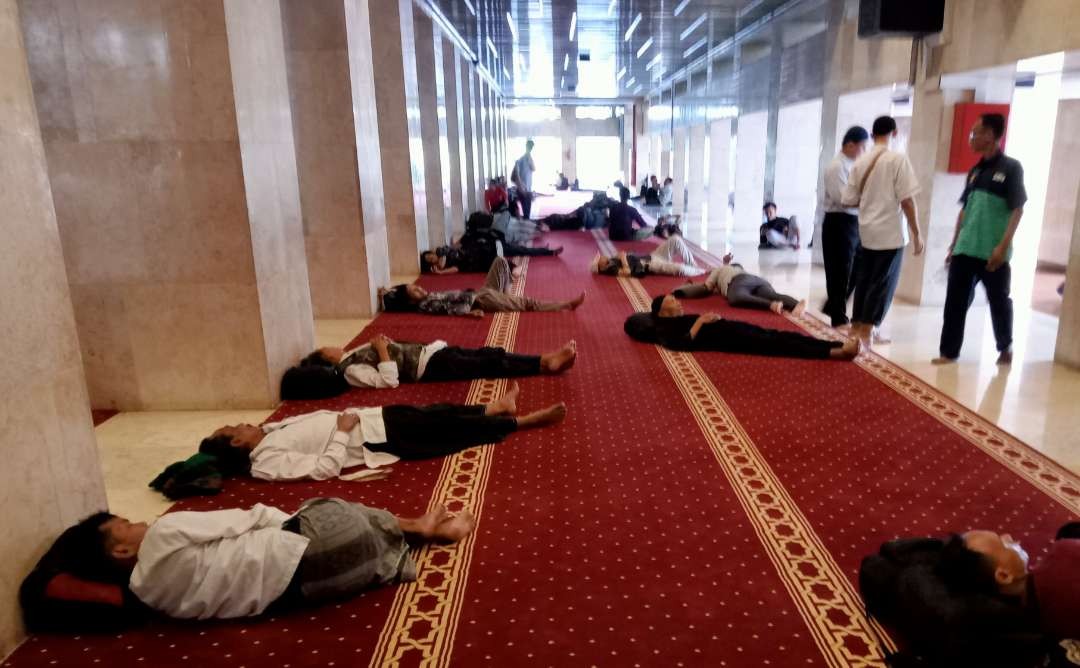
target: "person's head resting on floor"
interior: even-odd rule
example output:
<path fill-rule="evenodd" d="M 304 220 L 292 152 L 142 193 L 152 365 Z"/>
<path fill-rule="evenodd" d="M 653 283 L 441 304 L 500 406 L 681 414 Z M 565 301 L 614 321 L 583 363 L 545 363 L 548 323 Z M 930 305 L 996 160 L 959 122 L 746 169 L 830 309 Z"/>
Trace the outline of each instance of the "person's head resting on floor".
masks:
<path fill-rule="evenodd" d="M 424 288 L 413 283 L 408 284 L 399 284 L 387 289 L 380 289 L 378 296 L 381 309 L 386 312 L 412 312 L 418 310 L 418 305 L 428 294 Z"/>
<path fill-rule="evenodd" d="M 245 475 L 250 472 L 251 463 L 250 458 L 251 451 L 260 444 L 265 435 L 260 427 L 244 423 L 219 428 L 208 437 L 202 440 L 199 447 L 200 453 L 212 456 L 218 461 L 218 466 L 224 475 L 230 476 L 237 475 Z"/>
<path fill-rule="evenodd" d="M 943 549 L 939 569 L 941 576 L 954 592 L 1015 597 L 1024 595 L 1028 579 L 1028 555 L 1011 536 L 984 530 L 974 530 L 961 534 L 955 534 L 948 539 Z"/>
<path fill-rule="evenodd" d="M 80 552 L 79 568 L 72 574 L 89 581 L 122 584 L 126 584 L 136 563 L 139 549 L 149 525 L 144 522 L 135 523 L 107 512 L 100 512 L 85 518 L 73 529 L 73 544 Z"/>
<path fill-rule="evenodd" d="M 668 317 L 676 317 L 684 314 L 681 302 L 672 294 L 659 295 L 652 300 L 650 312 L 652 316 L 661 318 Z"/>
<path fill-rule="evenodd" d="M 865 151 L 867 142 L 869 139 L 869 134 L 865 128 L 861 126 L 852 126 L 845 134 L 842 140 L 841 151 L 848 159 L 853 160 L 857 158 Z"/>
<path fill-rule="evenodd" d="M 425 250 L 420 253 L 420 262 L 419 262 L 421 273 L 432 273 L 439 265 L 439 256 L 437 250 Z"/>

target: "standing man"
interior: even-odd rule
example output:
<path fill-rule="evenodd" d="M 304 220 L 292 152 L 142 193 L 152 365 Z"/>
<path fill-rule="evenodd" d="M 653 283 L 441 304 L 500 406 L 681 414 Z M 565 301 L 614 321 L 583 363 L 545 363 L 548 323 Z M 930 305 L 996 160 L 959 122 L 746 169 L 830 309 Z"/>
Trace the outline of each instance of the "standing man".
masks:
<path fill-rule="evenodd" d="M 523 218 L 530 219 L 531 215 L 532 193 L 532 183 L 535 170 L 535 164 L 531 155 L 534 145 L 533 139 L 528 139 L 525 152 L 515 163 L 514 170 L 514 183 L 517 188 L 518 198 L 521 204 Z"/>
<path fill-rule="evenodd" d="M 934 365 L 956 362 L 962 346 L 967 311 L 973 299 L 976 283 L 981 282 L 987 294 L 994 333 L 999 353 L 998 364 L 1009 364 L 1012 360 L 1013 305 L 1010 295 L 1012 241 L 1022 215 L 1026 197 L 1021 163 L 1001 152 L 1001 141 L 1005 131 L 1005 118 L 1000 114 L 984 114 L 973 128 L 969 139 L 972 149 L 982 157 L 969 173 L 966 186 L 960 200 L 962 208 L 958 215 L 955 232 L 946 260 L 949 270 L 939 357 L 933 360 Z"/>
<path fill-rule="evenodd" d="M 924 246 L 918 222 L 916 203 L 913 199 L 920 189 L 912 166 L 906 155 L 889 149 L 890 140 L 897 135 L 896 121 L 891 117 L 883 116 L 876 119 L 872 127 L 874 147 L 854 163 L 843 192 L 842 205 L 859 209 L 859 261 L 856 268 L 855 293 L 851 332 L 869 346 L 874 329 L 881 324 L 891 304 L 900 274 L 904 248 L 911 240 L 914 256 L 921 255 Z"/>
<path fill-rule="evenodd" d="M 847 313 L 847 302 L 853 288 L 852 271 L 859 242 L 858 209 L 843 206 L 843 189 L 848 183 L 851 169 L 855 162 L 865 151 L 869 135 L 865 128 L 853 125 L 844 135 L 841 150 L 828 165 L 824 174 L 824 187 L 823 208 L 825 213 L 822 229 L 822 246 L 828 296 L 824 310 L 830 316 L 832 327 L 841 327 L 849 324 Z"/>

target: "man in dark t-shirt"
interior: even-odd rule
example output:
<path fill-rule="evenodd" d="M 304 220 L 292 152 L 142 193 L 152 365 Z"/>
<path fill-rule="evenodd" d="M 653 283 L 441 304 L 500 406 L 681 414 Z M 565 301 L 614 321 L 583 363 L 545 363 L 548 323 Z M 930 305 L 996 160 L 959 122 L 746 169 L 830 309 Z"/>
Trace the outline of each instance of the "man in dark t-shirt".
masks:
<path fill-rule="evenodd" d="M 609 208 L 609 238 L 614 241 L 626 241 L 646 237 L 650 232 L 649 226 L 637 209 L 627 203 L 629 199 L 629 189 L 620 186 L 620 202 L 611 204 Z"/>

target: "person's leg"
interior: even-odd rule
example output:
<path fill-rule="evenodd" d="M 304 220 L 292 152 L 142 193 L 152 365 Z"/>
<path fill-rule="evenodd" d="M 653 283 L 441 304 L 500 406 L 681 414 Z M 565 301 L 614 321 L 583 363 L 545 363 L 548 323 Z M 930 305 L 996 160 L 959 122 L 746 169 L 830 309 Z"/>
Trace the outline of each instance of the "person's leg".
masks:
<path fill-rule="evenodd" d="M 676 297 L 681 299 L 686 298 L 693 299 L 709 297 L 714 292 L 708 288 L 704 283 L 700 284 L 692 284 L 687 284 L 675 289 L 673 293 Z"/>
<path fill-rule="evenodd" d="M 470 349 L 453 346 L 448 346 L 433 354 L 427 364 L 422 380 L 428 382 L 467 380 L 482 378 L 499 378 L 534 375 L 539 374 L 542 369 L 540 356 L 532 355 L 519 355 L 507 352 L 501 347 L 485 347 L 477 349 Z"/>
<path fill-rule="evenodd" d="M 754 293 L 761 284 L 767 284 L 763 278 L 750 274 L 743 273 L 734 277 L 729 284 L 726 297 L 732 307 L 768 310 L 772 308 L 772 301 L 759 296 Z"/>
<path fill-rule="evenodd" d="M 856 308 L 852 320 L 857 326 L 857 335 L 866 342 L 870 338 L 873 328 L 881 324 L 889 308 L 899 278 L 903 249 L 873 250 L 863 248 L 860 252 L 860 274 L 855 295 Z"/>
<path fill-rule="evenodd" d="M 755 296 L 768 300 L 772 304 L 780 302 L 784 310 L 793 311 L 799 306 L 800 301 L 789 295 L 778 293 L 768 281 L 762 278 L 753 291 Z"/>
<path fill-rule="evenodd" d="M 574 310 L 583 303 L 586 293 L 581 293 L 577 298 L 566 302 L 544 302 L 528 297 L 512 295 L 485 288 L 476 292 L 476 306 L 487 313 L 508 312 Z"/>
<path fill-rule="evenodd" d="M 517 423 L 512 415 L 503 414 L 487 415 L 488 405 L 462 405 L 436 404 L 428 406 L 387 406 L 382 409 L 387 443 L 370 445 L 373 449 L 395 455 L 407 460 L 425 459 L 450 455 L 469 447 L 500 442 L 517 429 Z"/>
<path fill-rule="evenodd" d="M 659 247 L 650 254 L 655 258 L 665 261 L 678 264 L 695 266 L 695 259 L 693 253 L 688 243 L 679 235 L 669 236 Z"/>
<path fill-rule="evenodd" d="M 953 257 L 949 264 L 946 297 L 943 312 L 943 323 L 939 345 L 940 357 L 932 361 L 939 364 L 953 361 L 959 357 L 962 346 L 967 313 L 975 295 L 975 286 L 978 279 L 977 263 L 984 261 L 967 256 L 959 255 Z"/>
<path fill-rule="evenodd" d="M 1009 263 L 1005 263 L 995 271 L 988 271 L 983 264 L 980 274 L 980 278 L 986 291 L 997 348 L 1000 355 L 998 363 L 1011 363 L 1011 351 L 1013 340 L 1013 303 L 1010 296 L 1011 284 L 1011 267 Z"/>
<path fill-rule="evenodd" d="M 507 242 L 503 244 L 503 254 L 507 257 L 530 256 L 548 256 L 559 255 L 563 251 L 562 247 L 555 249 L 551 249 L 547 247 L 530 247 Z"/>
<path fill-rule="evenodd" d="M 848 323 L 846 310 L 848 274 L 851 266 L 845 267 L 845 249 L 847 241 L 845 214 L 831 212 L 825 214 L 822 229 L 822 248 L 826 282 L 827 299 L 824 311 L 830 318 L 832 326 L 837 327 Z"/>
<path fill-rule="evenodd" d="M 522 209 L 522 217 L 527 220 L 531 218 L 531 208 L 533 197 L 531 192 L 519 192 L 519 197 Z"/>
<path fill-rule="evenodd" d="M 767 356 L 819 359 L 827 359 L 834 356 L 832 351 L 844 347 L 842 342 L 821 340 L 794 332 L 783 331 L 764 328 L 744 322 L 729 320 L 722 320 L 701 329 L 696 340 L 696 349 Z"/>
<path fill-rule="evenodd" d="M 503 293 L 508 292 L 512 284 L 512 276 L 509 262 L 503 257 L 496 257 L 493 261 L 486 276 L 483 287 Z"/>
<path fill-rule="evenodd" d="M 901 273 L 904 249 L 900 248 L 885 253 L 891 253 L 882 259 L 885 263 L 883 288 L 879 305 L 880 312 L 873 321 L 875 328 L 880 327 L 892 303 Z"/>
<path fill-rule="evenodd" d="M 766 236 L 769 246 L 775 248 L 787 248 L 791 246 L 787 236 L 784 232 L 770 228 L 766 230 Z"/>

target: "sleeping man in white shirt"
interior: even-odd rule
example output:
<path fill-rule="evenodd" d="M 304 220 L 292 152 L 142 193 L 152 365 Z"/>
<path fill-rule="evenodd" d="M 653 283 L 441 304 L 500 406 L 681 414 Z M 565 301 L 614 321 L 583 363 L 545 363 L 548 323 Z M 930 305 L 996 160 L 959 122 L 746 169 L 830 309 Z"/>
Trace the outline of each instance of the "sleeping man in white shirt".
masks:
<path fill-rule="evenodd" d="M 400 383 L 469 380 L 484 378 L 508 378 L 544 374 L 559 374 L 573 366 L 577 355 L 576 342 L 572 340 L 557 350 L 539 355 L 527 355 L 508 352 L 500 347 L 485 347 L 474 349 L 448 345 L 445 341 L 437 340 L 430 343 L 417 343 L 394 341 L 382 334 L 377 334 L 369 342 L 348 350 L 327 347 L 319 349 L 285 372 L 281 386 L 281 397 L 287 400 L 311 400 L 337 396 L 352 387 L 381 389 L 397 387 Z"/>
<path fill-rule="evenodd" d="M 452 517 L 444 506 L 415 519 L 399 518 L 386 511 L 334 499 L 310 499 L 293 515 L 259 503 L 248 510 L 235 509 L 206 512 L 179 512 L 163 515 L 151 524 L 133 522 L 101 512 L 81 522 L 79 528 L 88 576 L 93 571 L 93 579 L 128 584 L 132 593 L 148 607 L 175 618 L 234 618 L 261 614 L 272 604 L 294 606 L 341 599 L 377 586 L 415 580 L 416 570 L 409 549 L 429 542 L 454 543 L 472 533 L 476 521 L 468 511 Z"/>
<path fill-rule="evenodd" d="M 437 404 L 428 406 L 395 405 L 350 408 L 343 412 L 318 411 L 259 426 L 244 424 L 222 427 L 200 443 L 200 452 L 215 456 L 223 470 L 233 475 L 247 473 L 263 480 L 326 479 L 337 478 L 345 467 L 361 466 L 376 469 L 403 459 L 421 459 L 445 456 L 473 446 L 499 442 L 517 430 L 556 424 L 565 419 L 566 407 L 563 402 L 520 417 L 516 417 L 519 388 L 515 382 L 507 393 L 492 403 L 480 405 Z"/>

